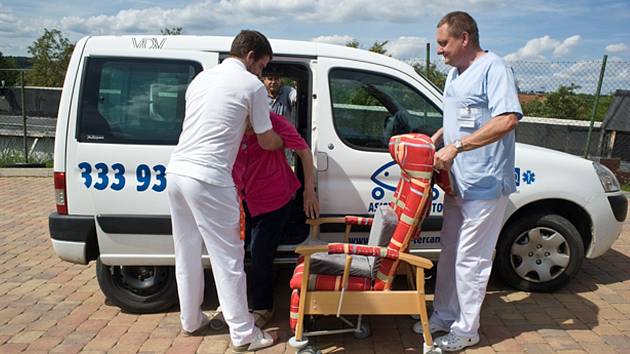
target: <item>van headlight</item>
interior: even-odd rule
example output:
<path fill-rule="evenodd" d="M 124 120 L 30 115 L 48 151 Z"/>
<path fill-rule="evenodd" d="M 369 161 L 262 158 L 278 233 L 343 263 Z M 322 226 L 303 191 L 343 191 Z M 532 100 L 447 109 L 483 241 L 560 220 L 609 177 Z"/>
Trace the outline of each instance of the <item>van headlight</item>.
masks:
<path fill-rule="evenodd" d="M 593 162 L 593 166 L 606 193 L 607 192 L 615 192 L 620 190 L 620 185 L 617 179 L 610 169 L 598 162 Z"/>

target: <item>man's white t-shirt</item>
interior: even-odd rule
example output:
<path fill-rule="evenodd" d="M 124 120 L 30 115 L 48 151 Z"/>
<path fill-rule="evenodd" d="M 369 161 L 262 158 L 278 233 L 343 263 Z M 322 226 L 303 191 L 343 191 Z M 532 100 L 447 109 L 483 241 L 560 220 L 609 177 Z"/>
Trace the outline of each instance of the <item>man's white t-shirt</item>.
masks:
<path fill-rule="evenodd" d="M 186 108 L 182 131 L 177 145 L 172 153 L 167 172 L 197 179 L 216 186 L 225 187 L 234 186 L 232 175 L 232 168 L 249 119 L 255 133 L 260 134 L 272 129 L 269 113 L 268 98 L 265 86 L 255 75 L 247 71 L 243 62 L 233 58 L 227 58 L 222 64 L 201 73 L 191 82 L 186 92 Z"/>

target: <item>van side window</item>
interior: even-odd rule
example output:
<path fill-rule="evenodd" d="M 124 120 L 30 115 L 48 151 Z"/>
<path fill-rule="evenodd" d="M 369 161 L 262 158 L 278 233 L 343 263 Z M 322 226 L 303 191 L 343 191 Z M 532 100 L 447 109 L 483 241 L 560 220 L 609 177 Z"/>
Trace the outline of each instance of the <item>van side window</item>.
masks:
<path fill-rule="evenodd" d="M 430 136 L 442 126 L 442 113 L 430 101 L 414 88 L 400 80 L 386 75 L 372 72 L 338 68 L 330 71 L 329 76 L 333 117 L 334 125 L 337 133 L 344 142 L 353 148 L 368 150 L 387 150 L 389 138 L 394 135 L 411 132 L 417 132 L 426 134 Z"/>
<path fill-rule="evenodd" d="M 202 69 L 199 63 L 181 60 L 126 58 L 88 58 L 81 95 L 77 139 L 82 142 L 105 143 L 173 145 L 177 144 L 184 117 L 186 88 L 190 82 Z"/>

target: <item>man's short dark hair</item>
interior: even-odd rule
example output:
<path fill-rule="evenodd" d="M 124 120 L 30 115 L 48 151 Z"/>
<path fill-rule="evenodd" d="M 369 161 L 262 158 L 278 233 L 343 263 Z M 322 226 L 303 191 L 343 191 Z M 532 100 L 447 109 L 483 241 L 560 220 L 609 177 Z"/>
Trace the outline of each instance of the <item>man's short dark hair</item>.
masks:
<path fill-rule="evenodd" d="M 458 38 L 465 32 L 469 34 L 470 40 L 474 45 L 479 46 L 479 34 L 476 22 L 468 13 L 460 11 L 456 11 L 446 14 L 438 23 L 437 28 L 441 27 L 444 23 L 448 25 L 448 32 L 450 36 Z"/>
<path fill-rule="evenodd" d="M 230 51 L 230 55 L 236 57 L 244 59 L 250 51 L 254 51 L 254 59 L 257 60 L 265 56 L 272 58 L 273 54 L 271 46 L 267 38 L 260 32 L 252 30 L 242 30 L 235 38 L 232 43 Z"/>

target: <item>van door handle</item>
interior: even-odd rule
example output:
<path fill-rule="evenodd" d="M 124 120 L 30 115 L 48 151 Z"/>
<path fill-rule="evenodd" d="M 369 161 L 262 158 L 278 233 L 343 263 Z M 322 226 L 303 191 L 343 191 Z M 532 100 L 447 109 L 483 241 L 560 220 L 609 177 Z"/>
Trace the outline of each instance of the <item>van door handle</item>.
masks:
<path fill-rule="evenodd" d="M 328 167 L 328 156 L 326 153 L 322 152 L 317 152 L 317 171 L 320 172 L 327 171 Z"/>

